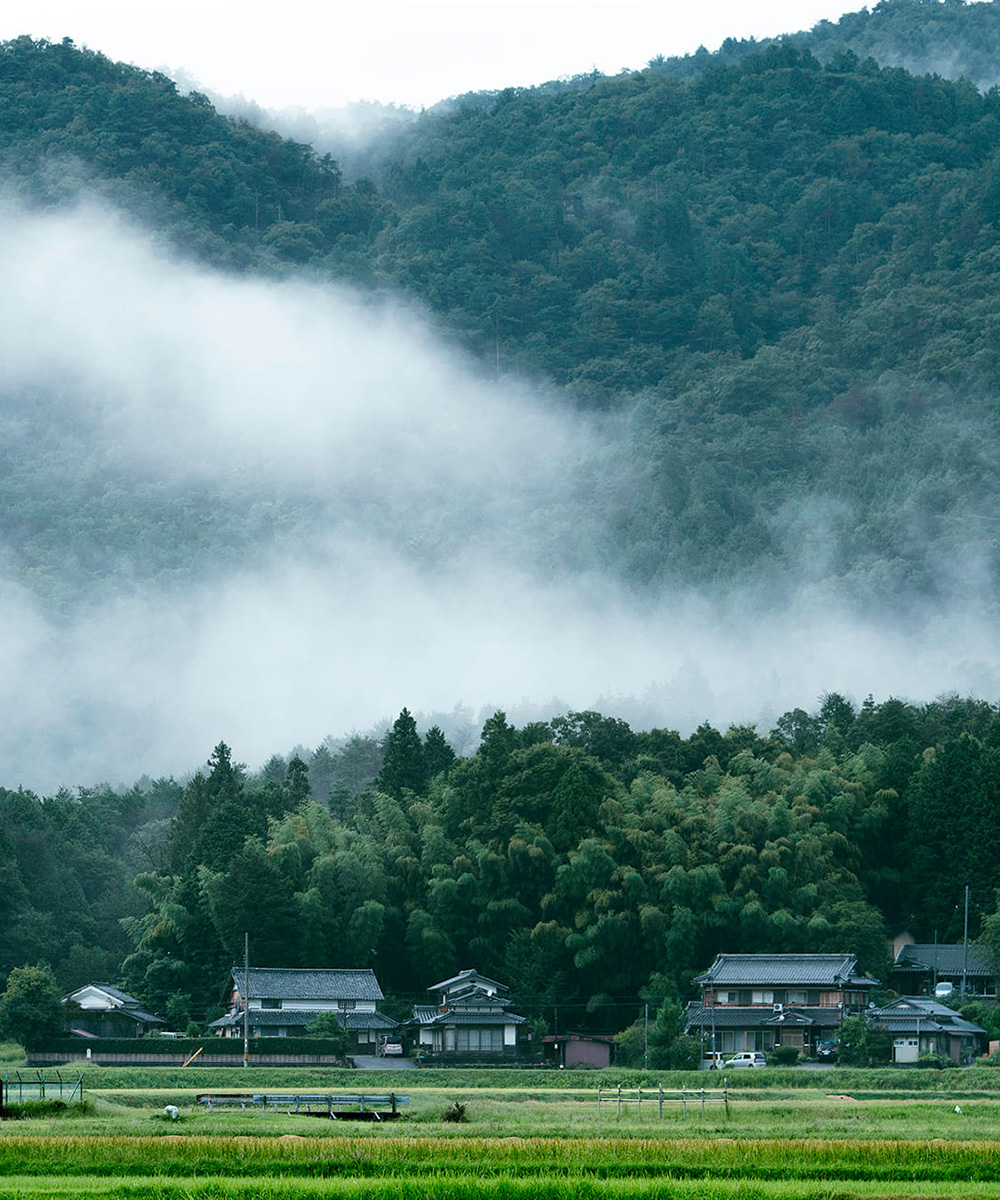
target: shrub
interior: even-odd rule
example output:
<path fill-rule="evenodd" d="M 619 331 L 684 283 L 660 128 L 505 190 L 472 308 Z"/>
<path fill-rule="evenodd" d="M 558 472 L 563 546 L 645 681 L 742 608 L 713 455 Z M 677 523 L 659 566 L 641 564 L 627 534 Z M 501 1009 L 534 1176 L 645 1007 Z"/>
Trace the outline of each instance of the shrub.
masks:
<path fill-rule="evenodd" d="M 770 1054 L 770 1058 L 774 1065 L 783 1066 L 791 1066 L 796 1064 L 801 1056 L 798 1047 L 787 1045 L 777 1045 Z"/>
<path fill-rule="evenodd" d="M 467 1112 L 467 1106 L 465 1103 L 455 1100 L 444 1112 L 441 1119 L 445 1122 L 454 1123 L 464 1123 L 468 1121 Z"/>

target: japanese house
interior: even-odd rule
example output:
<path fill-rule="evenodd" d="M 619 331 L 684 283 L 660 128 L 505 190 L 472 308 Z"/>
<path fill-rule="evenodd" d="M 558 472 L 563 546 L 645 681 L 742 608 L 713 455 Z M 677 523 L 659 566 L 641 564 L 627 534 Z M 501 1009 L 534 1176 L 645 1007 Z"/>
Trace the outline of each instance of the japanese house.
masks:
<path fill-rule="evenodd" d="M 688 1006 L 686 1032 L 701 1038 L 704 1049 L 732 1053 L 747 1050 L 771 1051 L 776 1045 L 791 1045 L 806 1053 L 813 1053 L 818 1042 L 835 1036 L 844 1018 L 866 1010 L 870 991 L 879 983 L 861 971 L 853 954 L 719 954 L 710 969 L 695 980 L 703 995 Z"/>
<path fill-rule="evenodd" d="M 350 1053 L 376 1054 L 380 1045 L 395 1032 L 398 1022 L 378 1010 L 378 1003 L 385 998 L 371 969 L 294 969 L 251 967 L 246 978 L 243 969 L 233 968 L 229 1013 L 211 1025 L 224 1037 L 243 1037 L 245 1007 L 249 1007 L 249 1031 L 251 1037 L 293 1037 L 305 1035 L 307 1027 L 320 1013 L 334 1013 L 338 1021 L 351 1035 Z"/>
<path fill-rule="evenodd" d="M 414 1007 L 409 1029 L 416 1043 L 415 1050 L 424 1061 L 482 1062 L 503 1060 L 520 1057 L 529 1050 L 525 1018 L 509 1011 L 509 1000 L 500 993 L 507 991 L 505 986 L 480 974 L 477 970 L 467 969 L 453 977 L 431 986 L 428 990 L 436 996 L 435 1004 Z"/>

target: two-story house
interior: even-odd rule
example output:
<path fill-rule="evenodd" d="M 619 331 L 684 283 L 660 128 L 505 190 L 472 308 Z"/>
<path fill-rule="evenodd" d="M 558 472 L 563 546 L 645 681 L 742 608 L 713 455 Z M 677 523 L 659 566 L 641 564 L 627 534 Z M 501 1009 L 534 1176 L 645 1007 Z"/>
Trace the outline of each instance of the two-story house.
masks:
<path fill-rule="evenodd" d="M 768 1051 L 779 1045 L 791 1045 L 809 1054 L 819 1041 L 834 1037 L 844 1018 L 865 1011 L 871 989 L 879 983 L 861 972 L 854 954 L 719 954 L 710 969 L 695 980 L 703 995 L 688 1007 L 686 1032 L 701 1038 L 705 1048 L 727 1053 L 749 1050 Z"/>
<path fill-rule="evenodd" d="M 395 1031 L 398 1022 L 378 1011 L 378 1004 L 384 997 L 373 971 L 369 969 L 297 969 L 250 967 L 248 974 L 239 968 L 233 968 L 229 1013 L 212 1025 L 221 1036 L 243 1037 L 245 1008 L 249 1008 L 249 1031 L 251 1037 L 282 1037 L 303 1036 L 309 1023 L 321 1013 L 332 1012 L 351 1035 L 351 1051 L 360 1054 L 375 1054 L 380 1043 Z"/>
<path fill-rule="evenodd" d="M 525 1046 L 526 1018 L 508 1011 L 509 1000 L 501 994 L 507 987 L 468 968 L 453 977 L 431 986 L 428 990 L 437 996 L 434 1005 L 414 1006 L 410 1027 L 422 1057 L 443 1060 L 486 1061 L 516 1058 Z"/>

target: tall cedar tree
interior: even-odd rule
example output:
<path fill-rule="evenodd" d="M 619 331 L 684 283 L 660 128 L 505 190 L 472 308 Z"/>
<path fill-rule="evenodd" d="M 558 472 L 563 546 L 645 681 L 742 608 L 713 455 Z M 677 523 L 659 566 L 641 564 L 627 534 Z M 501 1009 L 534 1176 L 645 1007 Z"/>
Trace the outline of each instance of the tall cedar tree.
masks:
<path fill-rule="evenodd" d="M 377 788 L 398 800 L 406 789 L 417 794 L 425 793 L 428 781 L 428 771 L 423 744 L 417 731 L 415 721 L 405 706 L 385 739 L 383 747 L 384 757 L 382 767 L 376 780 Z"/>

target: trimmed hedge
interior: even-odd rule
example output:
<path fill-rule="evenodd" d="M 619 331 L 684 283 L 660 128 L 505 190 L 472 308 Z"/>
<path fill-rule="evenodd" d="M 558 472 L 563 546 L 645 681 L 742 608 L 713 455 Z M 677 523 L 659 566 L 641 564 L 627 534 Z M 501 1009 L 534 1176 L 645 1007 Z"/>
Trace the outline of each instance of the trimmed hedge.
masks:
<path fill-rule="evenodd" d="M 213 1055 L 231 1055 L 235 1058 L 243 1058 L 243 1038 L 221 1038 L 215 1035 L 207 1035 L 201 1038 L 90 1038 L 67 1037 L 51 1039 L 41 1048 L 31 1050 L 34 1057 L 50 1053 L 84 1053 L 89 1048 L 94 1056 L 113 1054 L 157 1055 L 166 1054 L 186 1057 L 200 1048 Z M 341 1044 L 335 1040 L 319 1037 L 274 1037 L 270 1038 L 250 1038 L 249 1053 L 251 1060 L 257 1055 L 285 1055 L 336 1056 L 343 1053 Z"/>

